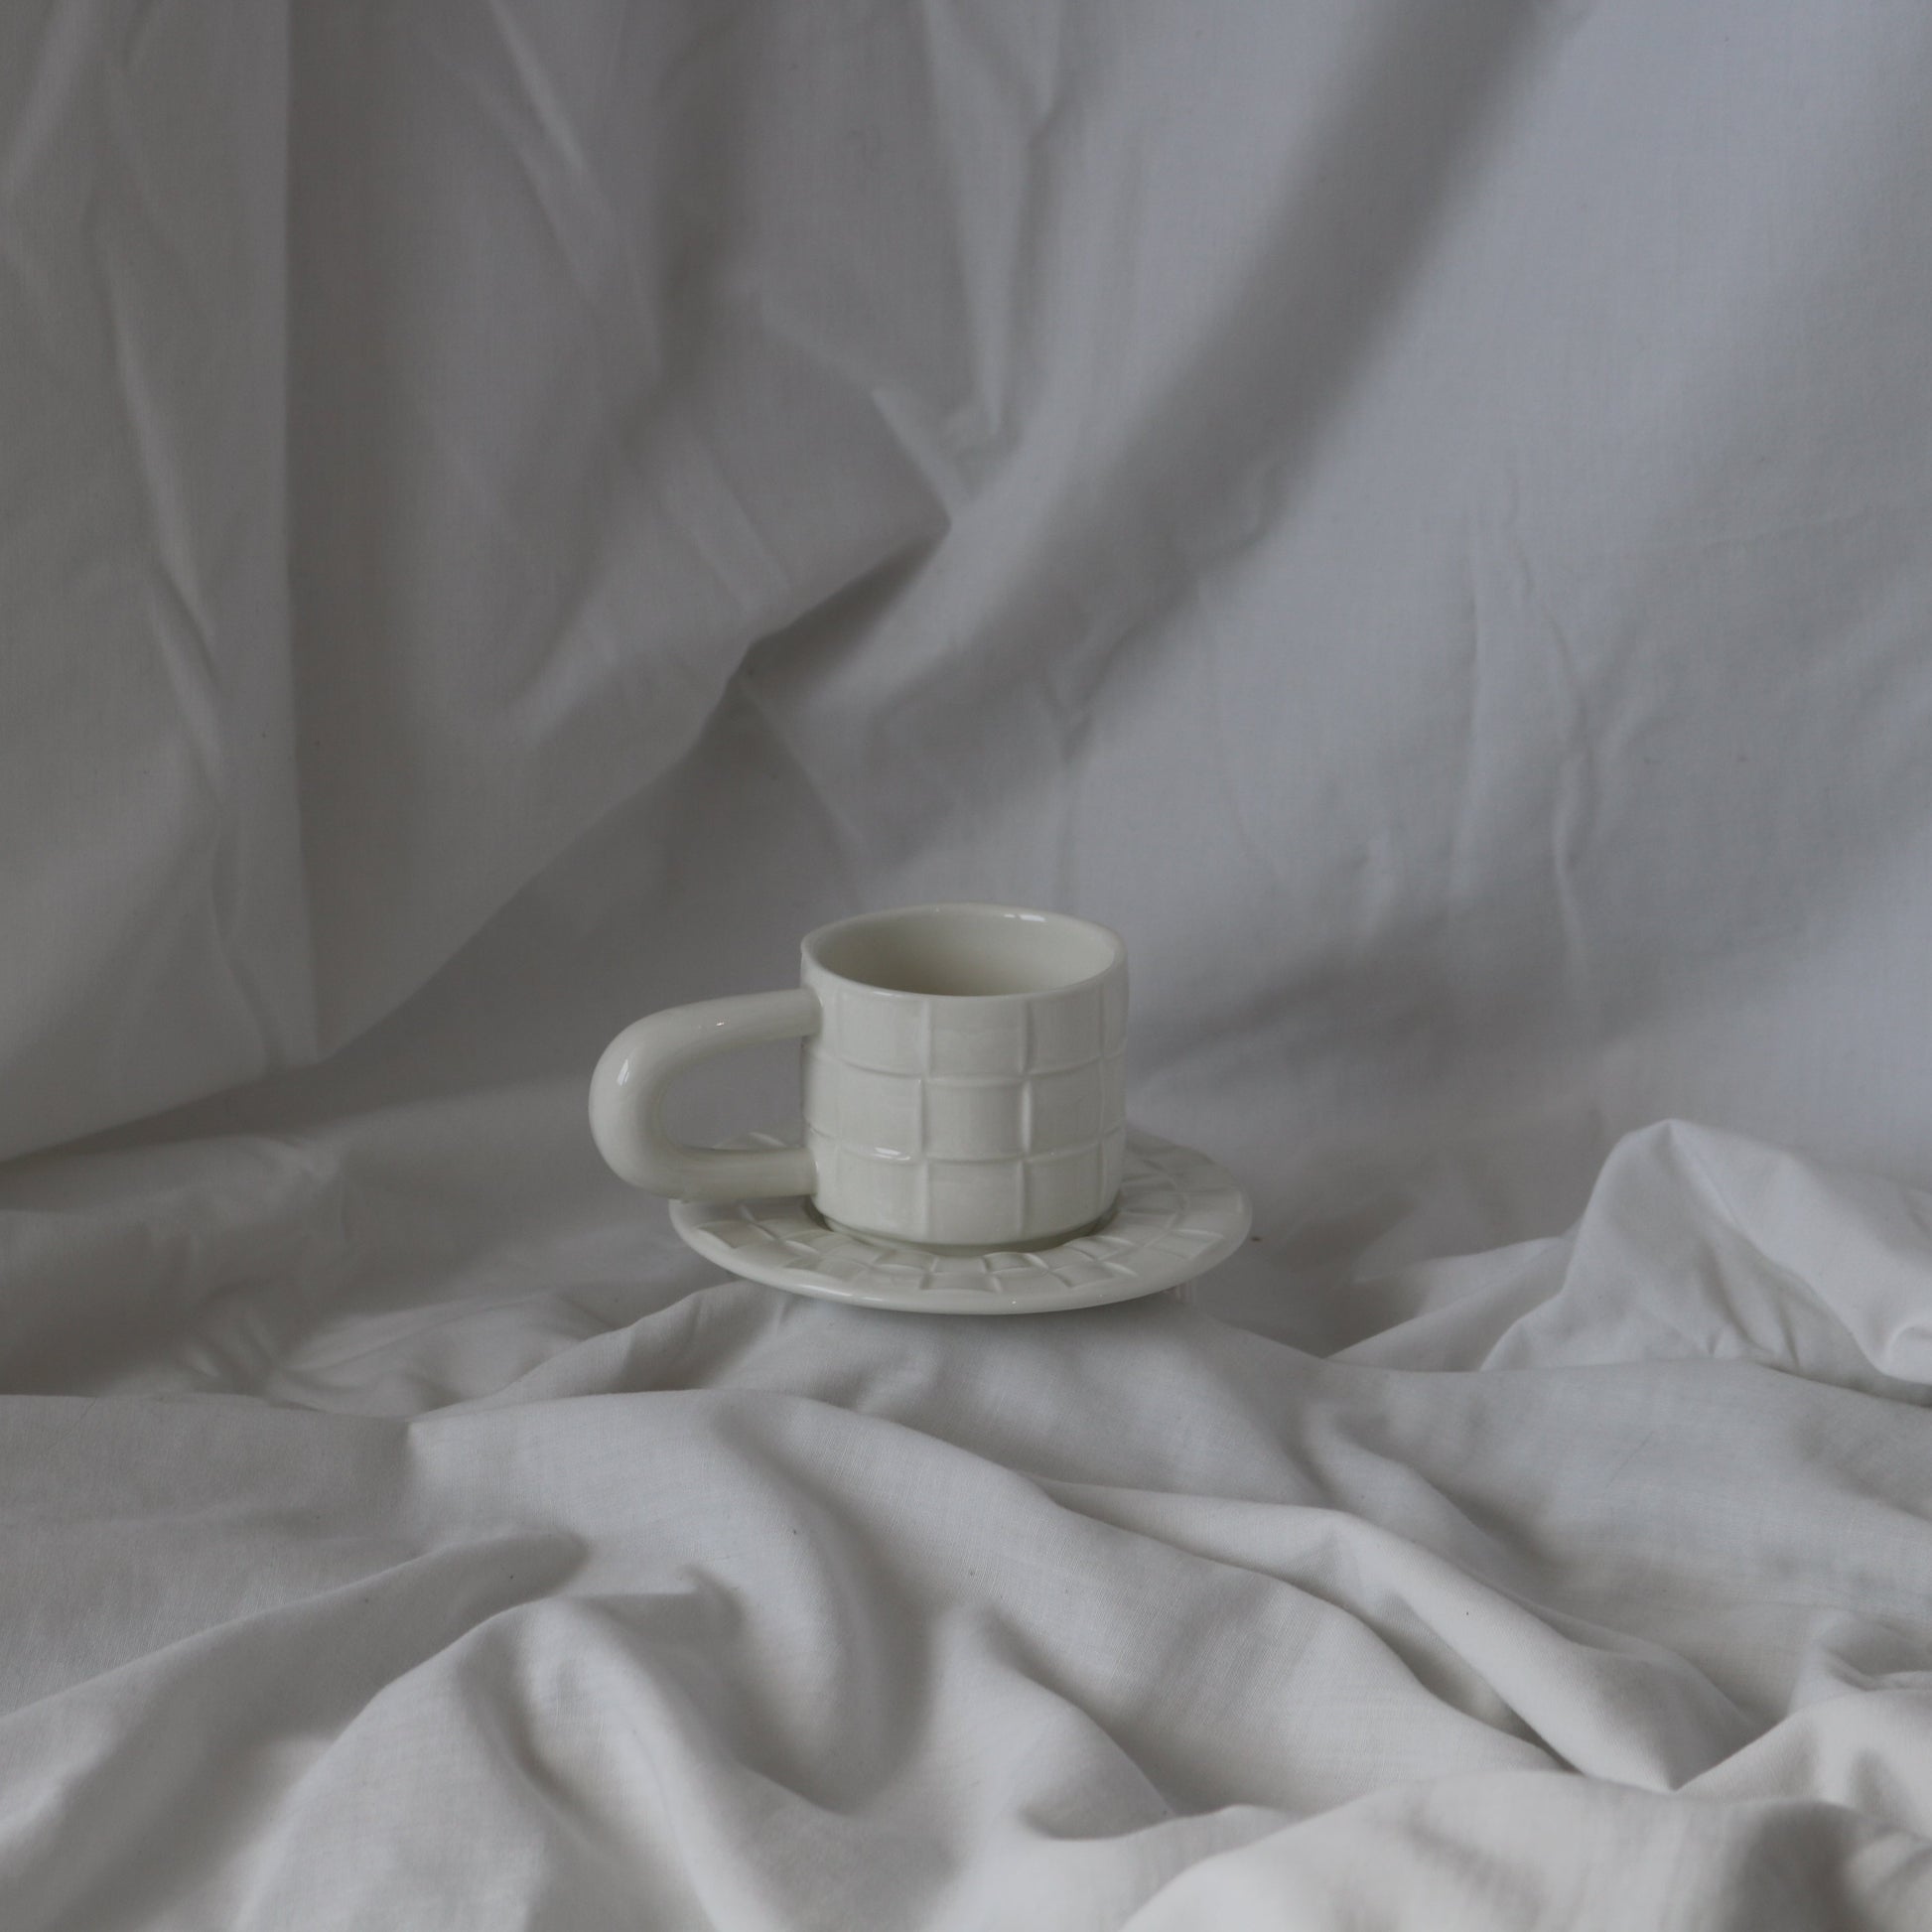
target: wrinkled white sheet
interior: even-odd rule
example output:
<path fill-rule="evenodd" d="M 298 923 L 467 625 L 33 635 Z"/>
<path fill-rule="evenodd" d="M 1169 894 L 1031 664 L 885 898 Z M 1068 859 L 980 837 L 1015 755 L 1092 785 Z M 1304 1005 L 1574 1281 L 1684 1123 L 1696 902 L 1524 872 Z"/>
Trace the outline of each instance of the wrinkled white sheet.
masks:
<path fill-rule="evenodd" d="M 1927 545 L 1931 14 L 1904 4 L 971 4 L 42 5 L 0 11 L 0 1922 L 15 1928 L 596 1927 L 1924 1927 L 1932 1918 L 1932 551 Z M 941 896 L 1064 904 L 1120 926 L 1133 952 L 1132 1113 L 1227 1162 L 1256 1194 L 1256 1241 L 1186 1299 L 1009 1323 L 864 1314 L 721 1280 L 596 1163 L 582 1089 L 602 1041 L 651 1005 L 783 982 L 800 930 L 858 907 Z M 776 1123 L 793 1103 L 782 1055 L 691 1084 L 688 1132 Z"/>

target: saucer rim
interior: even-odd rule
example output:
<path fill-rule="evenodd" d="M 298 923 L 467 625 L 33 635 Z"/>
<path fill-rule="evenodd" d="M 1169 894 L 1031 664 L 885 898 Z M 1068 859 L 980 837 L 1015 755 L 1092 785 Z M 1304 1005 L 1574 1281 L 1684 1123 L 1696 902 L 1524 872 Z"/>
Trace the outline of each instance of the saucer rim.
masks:
<path fill-rule="evenodd" d="M 1141 1251 L 1110 1257 L 1120 1267 L 1142 1262 L 1130 1276 L 1112 1276 L 1104 1283 L 1062 1284 L 1050 1291 L 1033 1293 L 987 1288 L 867 1289 L 795 1262 L 765 1263 L 710 1236 L 706 1220 L 751 1203 L 704 1203 L 680 1200 L 670 1203 L 671 1226 L 688 1248 L 735 1278 L 814 1299 L 883 1311 L 937 1314 L 986 1315 L 1062 1312 L 1116 1304 L 1185 1287 L 1238 1250 L 1252 1226 L 1252 1205 L 1244 1189 L 1222 1167 L 1200 1151 L 1129 1125 L 1129 1161 L 1170 1152 L 1184 1154 L 1202 1170 L 1196 1191 L 1224 1196 L 1231 1213 L 1227 1226 L 1209 1248 L 1191 1258 Z M 1106 1224 L 1037 1254 L 1042 1272 L 1049 1273 L 1048 1257 L 1078 1250 L 1081 1243 L 1106 1234 Z M 907 1242 L 874 1242 L 853 1234 L 847 1238 L 881 1251 L 929 1252 Z M 742 1136 L 744 1144 L 776 1145 L 770 1136 Z M 774 1204 L 796 1206 L 808 1196 L 770 1197 Z"/>

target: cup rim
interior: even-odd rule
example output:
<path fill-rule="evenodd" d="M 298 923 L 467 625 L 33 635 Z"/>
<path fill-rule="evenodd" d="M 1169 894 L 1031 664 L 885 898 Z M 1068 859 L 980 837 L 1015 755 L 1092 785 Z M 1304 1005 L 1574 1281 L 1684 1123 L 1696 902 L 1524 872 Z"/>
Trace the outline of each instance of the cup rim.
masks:
<path fill-rule="evenodd" d="M 889 907 L 848 915 L 813 928 L 800 943 L 803 960 L 824 976 L 873 996 L 899 1001 L 935 1002 L 952 1007 L 979 1006 L 1058 996 L 1092 989 L 1125 966 L 1126 946 L 1120 934 L 1111 927 L 1078 914 L 987 901 L 955 901 L 947 900 Z M 819 953 L 824 943 L 855 927 L 882 924 L 943 912 L 995 913 L 1005 916 L 1079 927 L 1102 940 L 1110 951 L 1106 963 L 1084 978 L 1061 985 L 1029 991 L 979 994 L 926 993 L 877 985 L 839 972 L 823 963 Z"/>

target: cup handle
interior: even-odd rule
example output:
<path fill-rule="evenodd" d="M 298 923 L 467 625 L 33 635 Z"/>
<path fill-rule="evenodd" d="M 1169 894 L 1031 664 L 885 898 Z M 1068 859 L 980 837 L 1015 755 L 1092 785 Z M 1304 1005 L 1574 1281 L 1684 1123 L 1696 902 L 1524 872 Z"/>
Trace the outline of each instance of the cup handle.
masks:
<path fill-rule="evenodd" d="M 590 1086 L 590 1122 L 598 1149 L 617 1174 L 633 1185 L 666 1197 L 705 1201 L 810 1194 L 817 1184 L 813 1155 L 803 1146 L 744 1151 L 691 1148 L 672 1139 L 661 1126 L 664 1097 L 672 1078 L 695 1063 L 718 1052 L 814 1034 L 820 1025 L 821 1007 L 810 989 L 796 989 L 727 998 L 665 1010 L 635 1022 L 617 1036 L 602 1054 Z"/>

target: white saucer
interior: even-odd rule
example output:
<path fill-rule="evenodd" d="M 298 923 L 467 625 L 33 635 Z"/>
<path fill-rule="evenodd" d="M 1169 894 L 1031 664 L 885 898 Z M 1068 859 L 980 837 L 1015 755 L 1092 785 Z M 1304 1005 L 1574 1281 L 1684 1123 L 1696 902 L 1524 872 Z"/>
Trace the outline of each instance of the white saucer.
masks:
<path fill-rule="evenodd" d="M 671 1224 L 690 1247 L 736 1276 L 805 1295 L 878 1308 L 933 1313 L 1005 1314 L 1074 1310 L 1123 1301 L 1177 1287 L 1223 1260 L 1240 1245 L 1250 1226 L 1249 1202 L 1233 1178 L 1204 1155 L 1130 1129 L 1121 1191 L 1113 1214 L 1095 1231 L 1047 1250 L 958 1257 L 838 1232 L 823 1224 L 803 1197 L 723 1203 L 673 1202 Z M 775 1138 L 759 1134 L 733 1143 L 737 1147 L 777 1147 Z"/>

